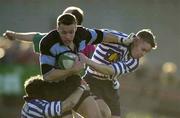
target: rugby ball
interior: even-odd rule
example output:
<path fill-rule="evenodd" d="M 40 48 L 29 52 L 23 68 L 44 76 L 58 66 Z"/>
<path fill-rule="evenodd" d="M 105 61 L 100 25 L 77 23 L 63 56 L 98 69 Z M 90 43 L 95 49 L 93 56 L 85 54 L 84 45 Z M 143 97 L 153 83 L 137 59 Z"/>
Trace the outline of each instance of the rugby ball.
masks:
<path fill-rule="evenodd" d="M 58 60 L 58 64 L 61 69 L 68 69 L 72 67 L 74 63 L 75 59 L 77 56 L 77 55 L 71 52 L 67 52 L 65 53 L 60 55 Z"/>

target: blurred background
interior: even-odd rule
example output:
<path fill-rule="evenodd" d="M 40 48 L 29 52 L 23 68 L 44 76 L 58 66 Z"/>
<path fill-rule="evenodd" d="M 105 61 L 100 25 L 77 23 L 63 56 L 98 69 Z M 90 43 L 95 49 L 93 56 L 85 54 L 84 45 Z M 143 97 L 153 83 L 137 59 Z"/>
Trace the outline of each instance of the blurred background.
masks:
<path fill-rule="evenodd" d="M 2 37 L 2 34 L 7 30 L 12 30 L 18 32 L 29 32 L 34 31 L 43 32 L 47 32 L 55 28 L 56 23 L 56 19 L 66 7 L 73 6 L 79 7 L 84 11 L 85 17 L 83 24 L 85 27 L 94 28 L 108 28 L 113 29 L 127 33 L 136 32 L 141 29 L 148 28 L 152 29 L 157 38 L 158 48 L 147 55 L 142 60 L 140 68 L 136 72 L 123 76 L 120 81 L 121 85 L 121 102 L 122 118 L 179 118 L 180 116 L 180 58 L 180 53 L 177 52 L 180 50 L 180 0 L 101 0 L 0 0 L 0 80 L 0 118 L 19 118 L 21 108 L 24 102 L 22 97 L 24 93 L 23 84 L 26 79 L 33 75 L 40 74 L 39 67 L 38 55 L 33 52 L 32 45 L 27 43 L 21 43 L 17 41 L 10 41 Z"/>

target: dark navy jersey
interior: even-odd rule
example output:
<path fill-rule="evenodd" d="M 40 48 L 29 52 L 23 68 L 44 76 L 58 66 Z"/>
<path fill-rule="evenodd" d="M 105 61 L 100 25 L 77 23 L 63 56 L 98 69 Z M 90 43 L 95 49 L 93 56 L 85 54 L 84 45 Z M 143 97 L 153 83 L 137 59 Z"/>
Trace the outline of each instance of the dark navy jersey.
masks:
<path fill-rule="evenodd" d="M 58 60 L 59 55 L 63 54 L 65 52 L 72 51 L 69 47 L 64 45 L 59 34 L 57 30 L 54 30 L 50 32 L 44 37 L 43 38 L 40 43 L 40 60 L 41 70 L 43 75 L 55 68 L 56 68 L 57 58 Z M 79 52 L 83 50 L 87 44 L 97 44 L 101 42 L 102 42 L 104 33 L 103 32 L 103 31 L 95 29 L 90 29 L 80 26 L 78 26 L 75 35 L 74 40 L 75 48 L 74 53 L 75 53 Z"/>

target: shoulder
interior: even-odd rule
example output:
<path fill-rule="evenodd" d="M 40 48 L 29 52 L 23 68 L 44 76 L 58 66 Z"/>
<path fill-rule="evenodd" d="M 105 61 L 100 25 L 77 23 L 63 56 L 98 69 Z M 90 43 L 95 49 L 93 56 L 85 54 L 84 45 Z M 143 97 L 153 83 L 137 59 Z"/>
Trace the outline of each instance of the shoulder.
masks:
<path fill-rule="evenodd" d="M 90 32 L 87 30 L 89 29 L 82 26 L 78 26 L 77 29 L 76 34 L 81 34 Z"/>
<path fill-rule="evenodd" d="M 111 33 L 115 35 L 119 35 L 125 37 L 127 37 L 129 35 L 123 32 L 112 29 L 101 29 L 101 31 L 106 32 L 107 32 Z"/>
<path fill-rule="evenodd" d="M 91 34 L 89 30 L 87 30 L 89 29 L 82 26 L 78 26 L 76 31 L 75 38 L 76 40 L 74 41 L 78 42 L 83 40 L 87 40 L 91 38 Z"/>
<path fill-rule="evenodd" d="M 51 39 L 57 39 L 58 35 L 59 35 L 57 31 L 58 30 L 53 30 L 51 31 L 46 35 L 42 38 L 41 43 L 42 45 L 52 41 L 55 41 Z"/>
<path fill-rule="evenodd" d="M 40 50 L 44 49 L 48 49 L 53 45 L 58 42 L 59 36 L 59 32 L 58 34 L 57 30 L 53 30 L 51 31 L 45 36 L 41 39 L 40 46 Z"/>

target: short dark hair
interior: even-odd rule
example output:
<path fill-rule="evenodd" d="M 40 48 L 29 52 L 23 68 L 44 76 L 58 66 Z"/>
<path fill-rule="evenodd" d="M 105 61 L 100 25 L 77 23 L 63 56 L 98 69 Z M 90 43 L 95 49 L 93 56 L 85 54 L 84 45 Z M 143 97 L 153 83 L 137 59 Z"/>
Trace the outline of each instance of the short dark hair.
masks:
<path fill-rule="evenodd" d="M 152 46 L 152 49 L 156 49 L 157 47 L 157 45 L 154 34 L 152 32 L 150 29 L 143 29 L 139 31 L 138 31 L 136 35 L 138 36 L 148 43 Z"/>
<path fill-rule="evenodd" d="M 42 88 L 44 81 L 42 76 L 40 75 L 35 75 L 37 76 L 33 76 L 29 78 L 25 81 L 24 86 L 26 94 L 30 97 L 35 97 L 35 98 L 41 95 L 40 93 L 43 92 L 43 88 Z"/>
<path fill-rule="evenodd" d="M 77 20 L 77 24 L 80 25 L 82 24 L 84 17 L 84 15 L 83 10 L 78 7 L 72 6 L 68 7 L 62 12 L 65 13 L 70 13 L 74 15 L 75 16 Z"/>
<path fill-rule="evenodd" d="M 70 25 L 73 24 L 77 24 L 77 21 L 75 16 L 69 13 L 63 13 L 65 14 L 61 14 L 57 19 L 57 26 L 60 26 L 60 24 Z"/>

